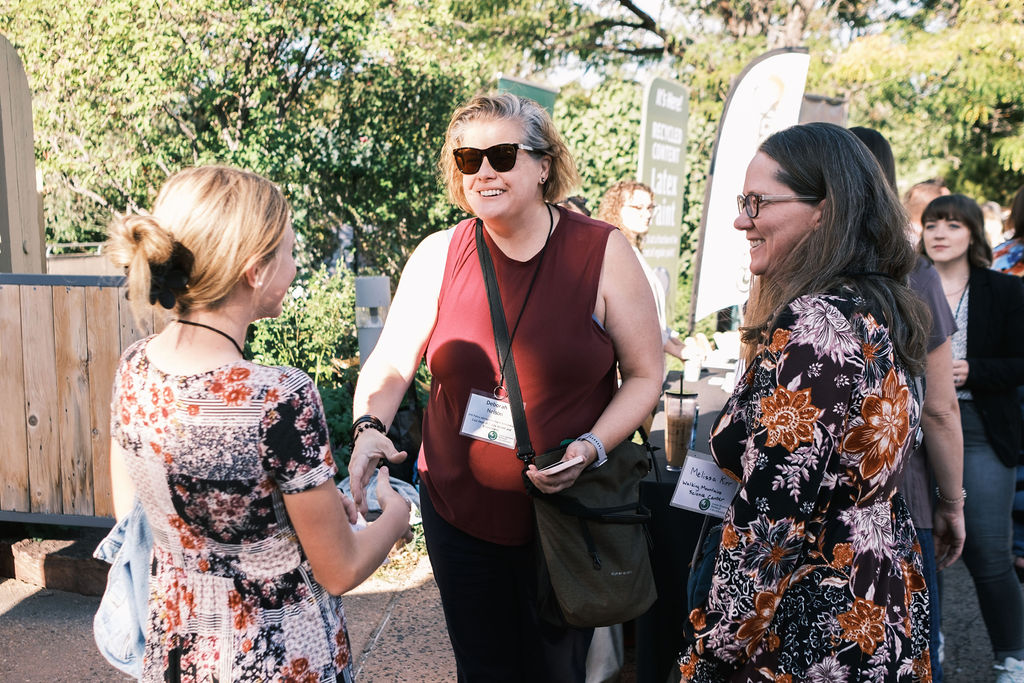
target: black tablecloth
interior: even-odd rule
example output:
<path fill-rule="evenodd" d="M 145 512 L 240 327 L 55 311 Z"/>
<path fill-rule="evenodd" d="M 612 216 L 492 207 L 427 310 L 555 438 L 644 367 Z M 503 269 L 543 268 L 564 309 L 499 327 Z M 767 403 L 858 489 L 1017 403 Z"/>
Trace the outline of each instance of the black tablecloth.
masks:
<path fill-rule="evenodd" d="M 680 473 L 667 471 L 663 447 L 665 418 L 660 406 L 651 430 L 650 441 L 657 449 L 655 456 L 655 468 L 641 484 L 641 501 L 653 512 L 649 528 L 652 541 L 652 565 L 658 592 L 658 599 L 648 612 L 636 620 L 636 662 L 638 683 L 664 683 L 675 665 L 676 656 L 683 646 L 682 629 L 689 610 L 684 597 L 690 562 L 705 516 L 669 505 Z M 709 380 L 714 377 L 721 378 L 725 372 L 704 372 L 699 383 L 683 383 L 683 391 L 698 393 L 699 409 L 695 450 L 708 453 L 708 438 L 712 424 L 728 397 L 719 386 L 710 384 Z M 678 373 L 671 373 L 665 387 L 678 392 L 681 383 Z"/>

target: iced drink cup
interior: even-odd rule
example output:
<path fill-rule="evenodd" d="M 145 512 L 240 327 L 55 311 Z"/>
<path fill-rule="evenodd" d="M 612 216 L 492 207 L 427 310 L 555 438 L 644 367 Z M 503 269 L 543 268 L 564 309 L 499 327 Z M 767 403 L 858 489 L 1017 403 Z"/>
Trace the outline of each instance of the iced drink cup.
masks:
<path fill-rule="evenodd" d="M 666 419 L 665 438 L 665 449 L 668 471 L 680 471 L 689 449 L 693 446 L 695 435 L 694 427 L 698 416 L 697 395 L 672 392 L 664 392 L 664 407 Z"/>

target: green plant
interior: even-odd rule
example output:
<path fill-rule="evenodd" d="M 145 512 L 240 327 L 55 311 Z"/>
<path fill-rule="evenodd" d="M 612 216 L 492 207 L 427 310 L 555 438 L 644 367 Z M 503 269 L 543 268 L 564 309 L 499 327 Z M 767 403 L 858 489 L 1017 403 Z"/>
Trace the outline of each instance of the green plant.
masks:
<path fill-rule="evenodd" d="M 282 312 L 277 318 L 261 320 L 252 327 L 247 346 L 254 362 L 270 365 L 285 365 L 299 368 L 311 376 L 316 384 L 323 402 L 334 455 L 342 477 L 347 476 L 347 465 L 351 449 L 349 430 L 352 419 L 352 397 L 358 370 L 357 356 L 358 348 L 354 316 L 355 285 L 353 275 L 348 270 L 340 269 L 332 274 L 322 266 L 304 279 L 296 282 L 283 303 Z"/>

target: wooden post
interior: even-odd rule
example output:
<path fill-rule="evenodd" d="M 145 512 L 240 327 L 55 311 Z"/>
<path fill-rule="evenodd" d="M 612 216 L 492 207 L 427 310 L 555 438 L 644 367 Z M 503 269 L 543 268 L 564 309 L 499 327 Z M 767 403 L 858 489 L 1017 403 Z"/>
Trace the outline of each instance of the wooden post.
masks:
<path fill-rule="evenodd" d="M 31 93 L 22 63 L 13 45 L 0 34 L 0 273 L 46 273 L 44 232 L 35 172 L 31 102 Z"/>

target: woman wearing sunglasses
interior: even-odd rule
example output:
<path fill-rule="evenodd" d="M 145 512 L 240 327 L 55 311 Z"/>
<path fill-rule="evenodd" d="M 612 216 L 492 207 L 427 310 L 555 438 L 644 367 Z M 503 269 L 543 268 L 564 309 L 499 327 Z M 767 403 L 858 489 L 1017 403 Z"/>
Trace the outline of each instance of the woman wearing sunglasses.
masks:
<path fill-rule="evenodd" d="M 747 303 L 742 337 L 748 367 L 712 429 L 711 448 L 717 464 L 740 482 L 739 492 L 726 513 L 710 591 L 704 604 L 694 605 L 689 617 L 697 639 L 682 658 L 681 669 L 685 681 L 929 681 L 927 597 L 918 542 L 905 501 L 894 493 L 902 466 L 915 444 L 921 410 L 921 391 L 914 379 L 924 370 L 927 311 L 905 282 L 917 259 L 904 234 L 906 217 L 870 153 L 848 130 L 829 124 L 815 123 L 792 127 L 766 138 L 747 168 L 734 227 L 747 236 L 756 289 Z"/>
<path fill-rule="evenodd" d="M 626 238 L 611 226 L 554 206 L 579 182 L 575 164 L 546 111 L 531 100 L 506 94 L 477 97 L 453 113 L 439 164 L 452 201 L 475 217 L 425 239 L 406 264 L 382 335 L 361 373 L 354 399 L 358 428 L 350 466 L 356 503 L 374 462 L 404 458 L 383 434 L 424 355 L 433 376 L 419 462 L 424 529 L 461 681 L 582 681 L 590 630 L 557 627 L 539 620 L 534 599 L 533 514 L 516 454 L 505 389 L 506 369 L 498 362 L 489 306 L 476 245 L 478 228 L 493 261 L 533 447 L 539 454 L 568 441 L 565 460 L 580 456 L 581 462 L 552 475 L 530 466 L 526 476 L 544 493 L 569 488 L 585 467 L 601 466 L 603 456 L 633 432 L 657 401 L 661 384 L 660 338 L 652 293 Z M 617 387 L 616 366 L 623 380 Z"/>

